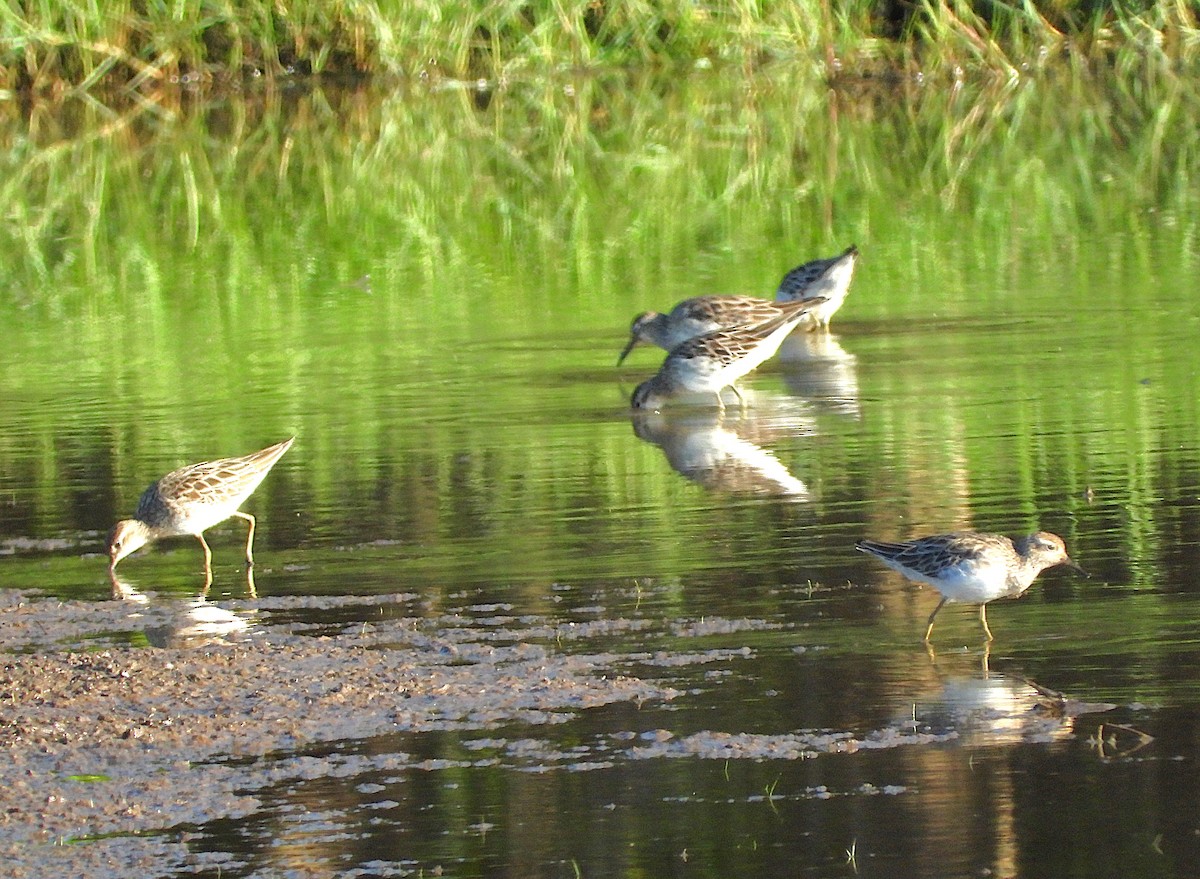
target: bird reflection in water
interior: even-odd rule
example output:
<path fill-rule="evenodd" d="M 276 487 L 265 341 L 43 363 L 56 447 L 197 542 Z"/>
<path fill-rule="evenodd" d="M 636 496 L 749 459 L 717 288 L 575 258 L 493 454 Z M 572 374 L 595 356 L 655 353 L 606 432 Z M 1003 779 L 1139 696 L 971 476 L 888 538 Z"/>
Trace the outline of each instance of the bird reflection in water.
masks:
<path fill-rule="evenodd" d="M 686 478 L 710 490 L 732 493 L 750 493 L 780 496 L 797 501 L 811 500 L 811 492 L 773 453 L 758 444 L 765 436 L 794 436 L 799 432 L 812 432 L 806 428 L 747 417 L 732 422 L 713 411 L 698 411 L 679 413 L 636 412 L 633 419 L 634 432 L 638 438 L 660 447 L 672 468 Z"/>
<path fill-rule="evenodd" d="M 918 732 L 957 733 L 956 743 L 961 746 L 1000 745 L 1020 743 L 1061 741 L 1073 736 L 1077 718 L 1082 715 L 1110 711 L 1117 706 L 1111 703 L 1085 703 L 1016 675 L 994 671 L 990 667 L 990 653 L 985 649 L 978 672 L 947 671 L 935 662 L 938 684 L 911 699 L 908 721 Z"/>
<path fill-rule="evenodd" d="M 151 646 L 163 648 L 192 648 L 233 642 L 250 634 L 254 611 L 232 611 L 209 602 L 204 595 L 186 599 L 160 596 L 140 591 L 126 580 L 113 576 L 111 582 L 113 599 L 130 603 L 130 618 L 144 633 Z"/>
<path fill-rule="evenodd" d="M 856 419 L 860 417 L 860 396 L 855 355 L 845 350 L 834 335 L 828 332 L 819 331 L 810 333 L 797 332 L 789 336 L 781 345 L 777 357 L 781 373 L 790 393 L 811 403 L 816 410 L 852 417 Z"/>

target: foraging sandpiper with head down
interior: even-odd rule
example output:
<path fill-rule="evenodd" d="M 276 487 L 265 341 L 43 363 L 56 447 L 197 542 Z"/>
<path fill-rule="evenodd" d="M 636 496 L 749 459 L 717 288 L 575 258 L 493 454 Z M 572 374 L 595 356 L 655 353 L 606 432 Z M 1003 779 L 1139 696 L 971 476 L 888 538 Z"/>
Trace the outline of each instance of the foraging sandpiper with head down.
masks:
<path fill-rule="evenodd" d="M 784 313 L 784 303 L 748 296 L 704 295 L 683 300 L 666 313 L 647 311 L 637 316 L 632 322 L 629 341 L 618 360 L 618 366 L 637 345 L 648 344 L 670 351 L 687 340 L 719 330 L 762 323 Z"/>
<path fill-rule="evenodd" d="M 813 299 L 820 296 L 825 300 L 810 312 L 810 316 L 804 325 L 810 329 L 827 328 L 834 313 L 840 308 L 847 297 L 859 251 L 853 243 L 839 255 L 829 258 L 812 260 L 789 271 L 780 282 L 776 295 L 776 301 L 783 302 Z"/>
<path fill-rule="evenodd" d="M 189 465 L 170 472 L 148 487 L 140 498 L 133 517 L 116 523 L 109 535 L 110 574 L 114 575 L 119 561 L 146 544 L 166 537 L 190 535 L 198 539 L 204 550 L 206 574 L 211 582 L 211 551 L 203 535 L 204 531 L 225 520 L 236 516 L 249 522 L 246 550 L 246 563 L 252 566 L 255 517 L 239 509 L 294 441 L 294 437 L 251 454 Z"/>
<path fill-rule="evenodd" d="M 785 304 L 779 314 L 759 324 L 723 329 L 701 335 L 683 342 L 672 349 L 655 375 L 638 386 L 632 396 L 631 405 L 636 410 L 658 410 L 671 398 L 683 393 L 712 394 L 719 409 L 725 410 L 720 391 L 727 387 L 732 389 L 744 408 L 746 402 L 734 383 L 775 354 L 784 339 L 819 300 L 806 300 Z"/>

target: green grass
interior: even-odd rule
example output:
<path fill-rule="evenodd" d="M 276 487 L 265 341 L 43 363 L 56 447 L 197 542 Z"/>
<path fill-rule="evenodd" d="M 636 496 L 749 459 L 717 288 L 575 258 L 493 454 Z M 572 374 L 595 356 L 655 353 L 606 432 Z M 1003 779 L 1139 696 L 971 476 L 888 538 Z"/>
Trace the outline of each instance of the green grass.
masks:
<path fill-rule="evenodd" d="M 706 63 L 752 66 L 779 59 L 809 62 L 815 72 L 875 70 L 881 67 L 988 69 L 1010 74 L 1068 55 L 1121 64 L 1192 61 L 1200 48 L 1200 25 L 1196 5 L 1188 0 L 1154 0 L 1113 4 L 1091 0 L 913 0 L 767 0 L 705 5 L 689 0 L 512 0 L 425 2 L 400 0 L 302 0 L 282 5 L 265 0 L 28 0 L 20 13 L 7 3 L 0 6 L 0 88 L 26 90 L 116 88 L 144 90 L 179 82 L 238 82 L 249 77 L 312 73 L 339 76 L 423 76 L 492 80 L 565 69 Z"/>
<path fill-rule="evenodd" d="M 61 478 L 64 458 L 107 463 L 124 495 L 136 493 L 143 471 L 166 470 L 196 448 L 236 449 L 287 435 L 319 399 L 332 433 L 373 436 L 379 427 L 373 388 L 345 377 L 385 371 L 422 386 L 429 377 L 428 336 L 410 330 L 414 309 L 439 344 L 464 350 L 462 382 L 505 340 L 573 333 L 616 344 L 632 313 L 696 293 L 769 291 L 789 264 L 855 241 L 864 247 L 863 290 L 852 302 L 850 319 L 886 324 L 931 311 L 943 317 L 1010 312 L 1012 292 L 1051 285 L 1067 271 L 1087 275 L 1086 312 L 1127 307 L 1119 278 L 1148 278 L 1159 265 L 1194 275 L 1200 230 L 1200 94 L 1187 78 L 1165 74 L 1123 80 L 1087 74 L 969 80 L 956 90 L 872 81 L 837 90 L 805 88 L 806 74 L 749 76 L 661 71 L 646 75 L 607 74 L 573 79 L 570 93 L 552 81 L 521 82 L 496 92 L 482 112 L 471 89 L 271 90 L 168 110 L 147 101 L 119 115 L 97 101 L 66 115 L 53 101 L 0 110 L 0 309 L 11 355 L 0 361 L 0 412 L 11 429 L 0 441 L 0 471 L 16 485 L 38 485 L 40 510 L 106 509 L 113 497 L 72 504 Z M 581 370 L 609 371 L 617 350 L 596 354 L 591 343 L 564 348 L 549 393 L 577 394 L 583 411 L 620 403 L 615 394 L 578 379 Z M 506 374 L 478 401 L 481 447 L 525 395 L 524 378 Z M 452 444 L 458 398 L 436 380 L 437 394 L 413 399 L 434 448 Z M 189 399 L 197 388 L 239 417 L 144 419 L 165 401 Z M 1113 380 L 1129 391 L 1096 399 L 1109 423 L 1137 423 L 1140 384 Z M 1155 362 L 1160 325 L 1138 320 L 1123 333 L 1141 354 L 1129 362 Z M 59 399 L 87 425 L 88 445 L 64 450 L 62 410 L 36 403 Z M 336 496 L 339 472 L 317 473 L 322 498 Z M 370 460 L 348 463 L 312 452 L 314 459 L 371 473 Z M 163 457 L 133 471 L 140 449 L 162 450 Z M 1088 258 L 1090 241 L 1112 239 L 1100 262 Z M 512 462 L 512 476 L 539 467 L 533 457 Z M 112 522 L 99 515 L 77 524 L 100 531 Z M 202 357 L 192 347 L 196 326 L 204 328 Z M 1005 436 L 1024 436 L 1030 428 L 1015 423 Z"/>

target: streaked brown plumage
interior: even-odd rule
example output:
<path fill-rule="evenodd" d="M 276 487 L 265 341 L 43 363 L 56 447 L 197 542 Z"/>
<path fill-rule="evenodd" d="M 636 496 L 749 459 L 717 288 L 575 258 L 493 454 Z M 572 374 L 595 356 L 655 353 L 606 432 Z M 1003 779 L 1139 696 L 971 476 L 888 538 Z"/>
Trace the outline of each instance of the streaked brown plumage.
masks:
<path fill-rule="evenodd" d="M 732 388 L 740 402 L 745 403 L 734 383 L 775 354 L 782 341 L 813 306 L 822 299 L 785 303 L 778 315 L 760 324 L 718 330 L 684 341 L 671 350 L 656 375 L 640 384 L 633 393 L 631 404 L 634 409 L 658 409 L 672 396 L 685 392 L 714 394 L 719 410 L 725 409 L 720 392 L 727 387 Z"/>
<path fill-rule="evenodd" d="M 632 323 L 629 341 L 618 360 L 618 366 L 638 344 L 651 344 L 670 351 L 685 341 L 712 332 L 733 327 L 759 324 L 782 314 L 782 303 L 750 296 L 705 295 L 683 300 L 666 313 L 647 311 L 637 316 Z"/>
<path fill-rule="evenodd" d="M 254 516 L 238 510 L 294 441 L 295 437 L 247 455 L 194 464 L 172 471 L 148 487 L 140 498 L 133 518 L 120 521 L 112 528 L 109 538 L 110 573 L 114 573 L 119 561 L 146 544 L 167 537 L 189 535 L 197 537 L 204 549 L 206 573 L 211 574 L 211 551 L 203 535 L 204 531 L 234 515 L 249 522 L 246 550 L 247 563 L 253 565 L 252 549 L 255 526 Z"/>

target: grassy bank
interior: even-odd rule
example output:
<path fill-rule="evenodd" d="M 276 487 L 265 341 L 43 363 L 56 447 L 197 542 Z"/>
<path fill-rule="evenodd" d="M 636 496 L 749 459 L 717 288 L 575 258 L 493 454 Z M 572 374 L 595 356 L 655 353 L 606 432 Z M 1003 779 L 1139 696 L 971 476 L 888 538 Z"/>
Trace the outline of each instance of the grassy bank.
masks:
<path fill-rule="evenodd" d="M 688 0 L 493 0 L 489 2 L 410 0 L 304 0 L 283 4 L 262 0 L 113 0 L 30 0 L 19 10 L 0 4 L 0 87 L 12 90 L 112 87 L 142 89 L 161 83 L 239 80 L 245 77 L 314 73 L 353 77 L 433 75 L 494 79 L 529 71 L 659 63 L 719 63 L 755 65 L 776 59 L 809 60 L 816 70 L 888 67 L 931 69 L 946 66 L 1012 71 L 1066 53 L 1122 64 L 1190 60 L 1200 53 L 1200 15 L 1192 0 L 1139 0 L 1117 4 L 1094 0 L 767 0 L 756 3 L 701 4 Z"/>

